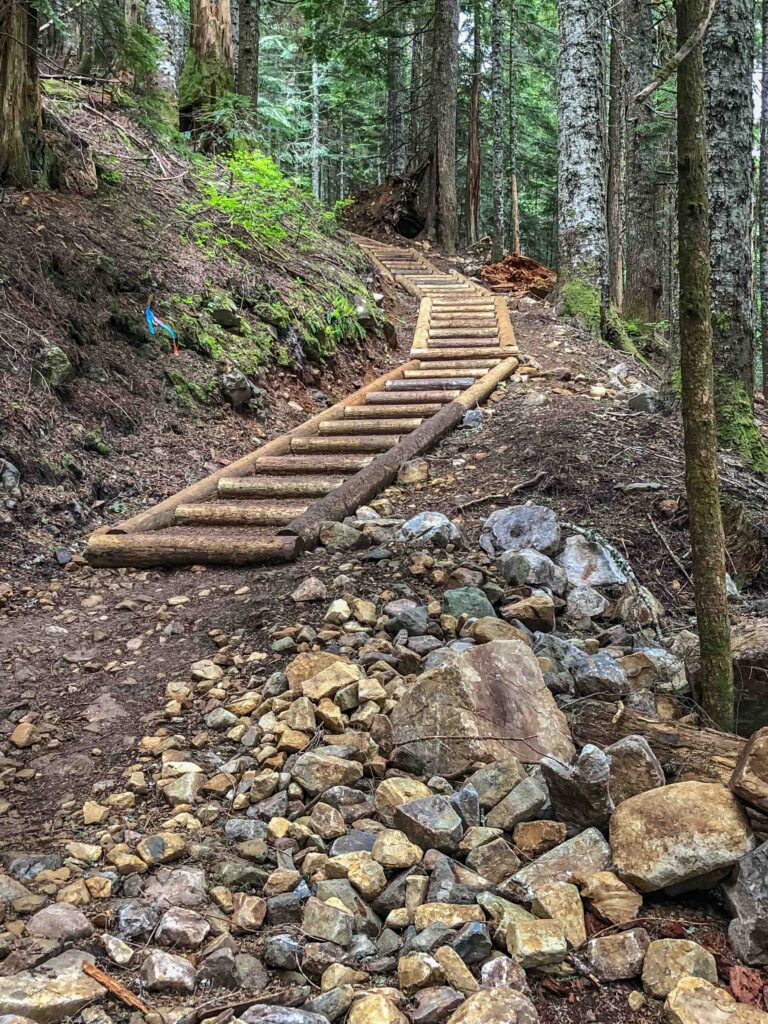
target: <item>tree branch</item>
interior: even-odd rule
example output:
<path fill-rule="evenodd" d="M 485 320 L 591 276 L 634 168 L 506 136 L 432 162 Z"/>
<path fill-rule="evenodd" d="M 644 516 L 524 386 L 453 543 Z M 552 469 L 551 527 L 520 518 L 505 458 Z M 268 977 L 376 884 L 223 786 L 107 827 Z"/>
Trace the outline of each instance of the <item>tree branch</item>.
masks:
<path fill-rule="evenodd" d="M 717 5 L 717 0 L 710 0 L 709 6 L 705 18 L 680 48 L 661 68 L 656 78 L 633 97 L 634 103 L 643 103 L 675 73 L 682 62 L 701 42 L 710 24 Z"/>

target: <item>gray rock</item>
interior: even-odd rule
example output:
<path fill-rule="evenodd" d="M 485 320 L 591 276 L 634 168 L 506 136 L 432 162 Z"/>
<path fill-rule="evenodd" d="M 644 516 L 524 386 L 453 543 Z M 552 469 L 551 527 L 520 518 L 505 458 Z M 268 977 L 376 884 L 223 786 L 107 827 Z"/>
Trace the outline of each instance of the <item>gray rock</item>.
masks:
<path fill-rule="evenodd" d="M 223 731 L 231 728 L 238 723 L 239 719 L 236 715 L 222 707 L 219 707 L 210 712 L 205 718 L 206 727 L 219 731 Z"/>
<path fill-rule="evenodd" d="M 599 748 L 591 744 L 586 744 L 570 766 L 550 757 L 543 758 L 540 767 L 545 778 L 556 817 L 567 824 L 579 828 L 599 827 L 606 824 L 614 810 L 614 805 L 609 792 L 611 759 Z"/>
<path fill-rule="evenodd" d="M 768 964 L 768 842 L 763 844 L 740 859 L 731 878 L 723 887 L 727 904 L 733 917 L 729 927 L 729 939 L 738 958 L 743 962 L 756 965 Z"/>
<path fill-rule="evenodd" d="M 153 933 L 160 919 L 160 915 L 150 903 L 139 899 L 135 899 L 123 904 L 117 910 L 117 928 L 123 938 L 135 942 L 146 942 Z"/>
<path fill-rule="evenodd" d="M 205 917 L 193 910 L 175 907 L 168 910 L 161 919 L 155 937 L 158 944 L 184 949 L 196 949 L 200 947 L 210 931 L 210 926 Z"/>
<path fill-rule="evenodd" d="M 239 1015 L 239 1020 L 246 1024 L 329 1024 L 326 1016 L 300 1009 L 262 1004 L 255 1004 Z"/>
<path fill-rule="evenodd" d="M 237 953 L 235 959 L 238 977 L 243 988 L 254 990 L 259 990 L 267 987 L 269 982 L 269 976 L 262 962 L 256 957 L 246 953 Z M 298 962 L 295 958 L 291 964 L 295 968 Z M 272 940 L 270 936 L 270 944 Z"/>
<path fill-rule="evenodd" d="M 310 897 L 305 906 L 302 926 L 305 933 L 310 937 L 327 941 L 344 947 L 348 946 L 352 938 L 354 927 L 354 914 L 325 903 L 314 897 Z"/>
<path fill-rule="evenodd" d="M 477 771 L 467 779 L 466 785 L 471 785 L 478 794 L 480 805 L 484 810 L 490 810 L 497 804 L 520 782 L 526 777 L 525 769 L 520 761 L 514 757 L 492 762 Z"/>
<path fill-rule="evenodd" d="M 555 561 L 565 571 L 570 585 L 576 587 L 588 586 L 593 587 L 620 585 L 626 584 L 627 578 L 610 553 L 602 544 L 592 541 L 581 535 L 574 535 L 566 538 L 564 549 Z"/>
<path fill-rule="evenodd" d="M 449 799 L 452 806 L 461 819 L 465 828 L 480 825 L 480 808 L 479 795 L 471 784 L 466 784 L 460 789 L 450 795 Z M 437 788 L 430 783 L 430 788 Z"/>
<path fill-rule="evenodd" d="M 141 968 L 141 977 L 150 992 L 169 992 L 187 994 L 194 992 L 196 984 L 196 972 L 190 962 L 184 958 L 173 954 L 160 951 L 154 951 L 147 956 Z"/>
<path fill-rule="evenodd" d="M 213 988 L 235 989 L 240 987 L 241 981 L 238 971 L 235 954 L 229 949 L 224 948 L 216 951 L 204 959 L 199 968 L 197 974 L 198 983 L 209 985 Z"/>
<path fill-rule="evenodd" d="M 483 426 L 483 411 L 479 408 L 474 408 L 466 411 L 462 420 L 461 426 L 465 428 L 475 428 Z"/>
<path fill-rule="evenodd" d="M 586 945 L 586 955 L 597 978 L 601 981 L 618 981 L 637 977 L 642 973 L 644 959 L 650 940 L 647 932 L 642 928 L 635 928 L 619 934 L 591 939 Z"/>
<path fill-rule="evenodd" d="M 527 899 L 532 899 L 537 888 L 547 881 L 569 881 L 585 877 L 608 868 L 612 858 L 611 847 L 597 828 L 590 828 L 553 848 L 523 868 L 513 876 L 513 881 L 519 885 Z"/>
<path fill-rule="evenodd" d="M 370 539 L 361 531 L 344 523 L 328 521 L 321 524 L 319 535 L 320 543 L 330 551 L 343 551 L 364 549 L 370 546 Z"/>
<path fill-rule="evenodd" d="M 640 793 L 663 786 L 665 782 L 665 775 L 661 764 L 645 738 L 639 735 L 625 736 L 605 749 L 605 753 L 610 759 L 610 795 L 615 805 Z"/>
<path fill-rule="evenodd" d="M 424 849 L 432 848 L 449 852 L 455 850 L 463 835 L 462 821 L 447 799 L 441 796 L 432 796 L 406 802 L 394 810 L 394 825 L 408 836 L 410 840 Z"/>
<path fill-rule="evenodd" d="M 286 934 L 276 934 L 270 936 L 270 940 L 266 945 L 264 951 L 264 959 L 267 966 L 279 970 L 295 970 L 300 966 L 303 953 L 303 944 L 292 935 Z"/>
<path fill-rule="evenodd" d="M 443 514 L 437 512 L 425 511 L 407 520 L 402 526 L 397 535 L 397 540 L 410 545 L 421 544 L 426 544 L 437 547 L 445 547 L 449 544 L 464 545 L 464 538 L 460 527 Z"/>
<path fill-rule="evenodd" d="M 19 469 L 8 459 L 0 459 L 0 487 L 7 492 L 13 498 L 19 499 L 23 496 L 20 485 L 21 479 L 21 474 Z"/>
<path fill-rule="evenodd" d="M 53 388 L 61 387 L 70 382 L 75 377 L 75 368 L 68 356 L 59 346 L 46 341 L 34 357 L 32 366 L 37 377 Z"/>
<path fill-rule="evenodd" d="M 305 1002 L 304 1012 L 318 1013 L 323 1019 L 333 1022 L 343 1017 L 349 1009 L 355 997 L 355 988 L 351 985 L 342 985 L 328 990 Z"/>
<path fill-rule="evenodd" d="M 572 587 L 568 594 L 566 604 L 566 617 L 579 625 L 588 626 L 591 621 L 603 615 L 609 607 L 609 602 L 601 593 L 591 586 Z"/>
<path fill-rule="evenodd" d="M 487 924 L 475 921 L 462 926 L 451 945 L 466 964 L 471 965 L 478 964 L 484 961 L 493 950 L 493 946 Z"/>
<path fill-rule="evenodd" d="M 414 601 L 406 599 L 399 599 L 385 604 L 384 613 L 391 619 L 386 625 L 387 632 L 394 634 L 403 629 L 412 637 L 422 637 L 427 631 L 429 622 L 427 608 Z"/>
<path fill-rule="evenodd" d="M 89 920 L 78 908 L 66 903 L 56 903 L 41 909 L 30 918 L 27 924 L 27 931 L 32 935 L 38 938 L 59 940 L 63 942 L 73 942 L 90 936 L 94 930 Z"/>
<path fill-rule="evenodd" d="M 241 409 L 247 407 L 253 395 L 253 388 L 251 383 L 248 379 L 240 370 L 234 368 L 222 374 L 219 380 L 219 391 L 223 400 L 231 405 L 233 409 Z"/>
<path fill-rule="evenodd" d="M 480 546 L 492 557 L 507 551 L 521 551 L 527 549 L 532 549 L 545 554 L 550 554 L 557 550 L 560 544 L 561 532 L 557 515 L 553 510 L 544 506 L 532 505 L 518 505 L 495 511 L 489 517 L 484 524 L 480 539 Z"/>
<path fill-rule="evenodd" d="M 0 978 L 0 1015 L 13 1015 L 34 1021 L 38 1024 L 58 1024 L 63 1020 L 76 1017 L 84 1007 L 102 1000 L 107 994 L 107 990 L 83 971 L 82 964 L 86 961 L 93 963 L 94 959 L 91 955 L 72 949 L 53 957 L 34 970 L 21 971 L 12 976 Z"/>
<path fill-rule="evenodd" d="M 463 614 L 473 618 L 496 617 L 496 612 L 482 589 L 472 587 L 463 587 L 458 589 L 446 590 L 443 595 L 443 612 L 458 618 Z"/>
<path fill-rule="evenodd" d="M 409 1012 L 410 1021 L 414 1024 L 440 1024 L 448 1019 L 452 1013 L 460 1007 L 464 1001 L 464 997 L 453 988 L 446 986 L 430 986 L 419 991 L 414 994 Z"/>
<path fill-rule="evenodd" d="M 154 877 L 149 880 L 144 890 L 145 897 L 155 902 L 160 906 L 195 907 L 205 903 L 207 899 L 205 874 L 200 868 L 182 867 L 177 869 L 161 868 Z"/>
<path fill-rule="evenodd" d="M 562 594 L 567 584 L 566 573 L 547 556 L 532 548 L 525 548 L 521 550 L 507 550 L 501 555 L 500 564 L 503 579 L 515 586 L 545 587 L 555 594 Z"/>
<path fill-rule="evenodd" d="M 630 693 L 630 685 L 625 669 L 607 651 L 598 651 L 595 655 L 587 658 L 573 670 L 576 693 L 580 696 L 593 696 L 603 700 L 618 700 Z"/>
<path fill-rule="evenodd" d="M 629 391 L 628 407 L 633 411 L 647 413 L 651 413 L 655 412 L 658 406 L 659 398 L 659 392 L 653 388 L 638 381 L 632 385 Z"/>
<path fill-rule="evenodd" d="M 510 833 L 519 822 L 535 820 L 549 802 L 549 794 L 544 784 L 537 777 L 526 777 L 513 788 L 485 817 L 485 826 L 493 828 L 500 828 Z"/>

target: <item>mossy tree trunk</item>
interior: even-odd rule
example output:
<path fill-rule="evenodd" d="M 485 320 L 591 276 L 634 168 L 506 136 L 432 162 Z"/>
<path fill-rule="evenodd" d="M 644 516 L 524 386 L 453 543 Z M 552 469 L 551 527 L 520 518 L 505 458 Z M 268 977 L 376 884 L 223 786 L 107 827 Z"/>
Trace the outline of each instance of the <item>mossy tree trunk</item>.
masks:
<path fill-rule="evenodd" d="M 517 25 L 515 0 L 509 0 L 508 8 L 509 16 L 507 97 L 508 138 L 507 171 L 509 183 L 509 206 L 508 229 L 510 233 L 508 244 L 512 252 L 518 255 L 521 251 L 519 206 L 517 168 L 517 108 L 516 85 L 516 33 Z"/>
<path fill-rule="evenodd" d="M 239 0 L 238 75 L 237 87 L 240 94 L 250 99 L 254 110 L 257 111 L 259 94 L 260 9 L 261 5 L 260 0 Z"/>
<path fill-rule="evenodd" d="M 658 134 L 652 96 L 638 104 L 634 98 L 654 77 L 653 3 L 649 0 L 626 0 L 625 18 L 627 77 L 627 92 L 626 273 L 623 308 L 624 317 L 644 324 L 658 322 L 662 291 L 662 262 L 659 257 L 662 246 L 658 229 L 657 190 Z"/>
<path fill-rule="evenodd" d="M 710 283 L 706 137 L 705 132 L 704 66 L 701 46 L 696 46 L 679 66 L 677 88 L 679 272 L 681 379 L 685 456 L 685 475 L 693 559 L 695 599 L 701 657 L 702 702 L 704 709 L 718 727 L 729 731 L 733 724 L 733 684 L 726 582 L 725 548 L 718 487 L 717 446 L 713 385 L 712 331 L 710 315 Z M 682 46 L 705 17 L 704 0 L 677 0 L 678 44 Z"/>
<path fill-rule="evenodd" d="M 52 180 L 54 168 L 52 155 L 44 141 L 42 125 L 41 99 L 37 67 L 38 21 L 35 8 L 24 0 L 8 0 L 0 6 L 0 182 L 26 186 L 55 184 Z"/>
<path fill-rule="evenodd" d="M 480 2 L 474 3 L 473 31 L 474 49 L 469 104 L 466 202 L 467 232 L 469 243 L 474 245 L 478 240 L 478 220 L 480 201 L 481 166 L 480 131 L 482 52 L 481 27 L 482 6 Z"/>
<path fill-rule="evenodd" d="M 161 115 L 170 122 L 175 124 L 178 117 L 178 75 L 179 57 L 184 47 L 184 34 L 181 15 L 165 0 L 145 0 L 143 13 L 145 26 L 160 42 L 161 48 L 155 70 L 148 75 L 148 88 L 160 103 Z"/>
<path fill-rule="evenodd" d="M 189 44 L 179 82 L 179 108 L 181 128 L 195 132 L 198 116 L 208 108 L 213 107 L 222 96 L 234 91 L 232 30 L 231 25 L 230 0 L 190 0 L 190 31 Z"/>
<path fill-rule="evenodd" d="M 492 246 L 492 258 L 499 261 L 502 257 L 504 250 L 505 220 L 504 131 L 504 93 L 503 89 L 504 41 L 504 18 L 501 0 L 492 0 L 491 11 L 492 105 L 492 145 L 493 149 L 492 182 L 493 217 Z"/>
<path fill-rule="evenodd" d="M 764 397 L 768 400 L 768 0 L 762 0 L 761 23 L 762 44 L 761 49 L 761 104 L 758 203 L 759 229 L 759 257 L 760 275 L 759 280 L 762 389 Z"/>
<path fill-rule="evenodd" d="M 751 230 L 753 171 L 752 165 L 754 0 L 719 0 L 705 39 L 704 49 L 707 80 L 707 134 L 709 161 L 709 205 L 712 312 L 714 343 L 715 400 L 720 444 L 737 450 L 757 468 L 768 471 L 768 454 L 753 418 L 754 370 L 753 256 Z"/>
<path fill-rule="evenodd" d="M 580 316 L 591 330 L 599 333 L 601 317 L 601 297 L 607 284 L 607 251 L 604 107 L 604 5 L 593 0 L 559 0 L 558 123 L 558 288 L 564 312 Z"/>
<path fill-rule="evenodd" d="M 405 161 L 405 125 L 404 121 L 405 107 L 404 95 L 405 91 L 403 53 L 405 42 L 402 29 L 404 11 L 400 0 L 388 0 L 386 11 L 387 49 L 387 172 L 389 176 L 400 176 L 403 172 Z"/>
<path fill-rule="evenodd" d="M 625 149 L 625 126 L 626 106 L 625 83 L 625 55 L 624 0 L 618 0 L 610 13 L 611 41 L 609 83 L 607 218 L 610 298 L 617 310 L 621 311 L 623 302 L 623 276 L 624 272 L 622 208 L 624 195 L 626 154 Z"/>
<path fill-rule="evenodd" d="M 431 104 L 431 159 L 427 221 L 425 231 L 428 237 L 434 238 L 447 254 L 455 254 L 457 241 L 456 135 L 460 7 L 459 0 L 435 0 L 432 63 Z"/>

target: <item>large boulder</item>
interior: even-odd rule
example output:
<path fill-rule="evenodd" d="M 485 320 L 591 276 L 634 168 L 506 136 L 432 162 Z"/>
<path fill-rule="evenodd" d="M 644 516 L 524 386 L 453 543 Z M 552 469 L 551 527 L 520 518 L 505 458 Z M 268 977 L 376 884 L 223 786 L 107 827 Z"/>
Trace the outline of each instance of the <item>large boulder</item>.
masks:
<path fill-rule="evenodd" d="M 482 548 L 491 556 L 509 551 L 520 551 L 531 549 L 548 555 L 557 550 L 561 540 L 561 531 L 556 513 L 546 506 L 530 505 L 520 505 L 498 510 L 492 513 L 484 524 L 479 542 Z"/>
<path fill-rule="evenodd" d="M 84 1007 L 103 999 L 107 993 L 105 988 L 83 971 L 84 961 L 93 962 L 93 956 L 74 949 L 70 949 L 47 961 L 32 971 L 21 971 L 12 976 L 0 978 L 0 1015 L 14 1015 L 34 1021 L 38 1024 L 56 1024 L 64 1019 L 76 1017 Z"/>
<path fill-rule="evenodd" d="M 514 640 L 501 640 L 481 645 L 456 655 L 419 677 L 391 713 L 394 746 L 405 747 L 417 757 L 428 774 L 452 773 L 478 760 L 502 760 L 513 754 L 526 763 L 538 762 L 546 753 L 568 762 L 574 754 L 574 748 L 566 720 L 545 684 L 537 658 L 524 643 Z"/>
<path fill-rule="evenodd" d="M 539 1017 L 533 1004 L 521 993 L 509 988 L 498 987 L 481 991 L 470 996 L 467 1000 L 449 1019 L 448 1024 L 537 1024 Z"/>
<path fill-rule="evenodd" d="M 613 813 L 610 823 L 610 839 L 615 866 L 620 876 L 643 892 L 651 892 L 685 883 L 707 884 L 720 878 L 756 845 L 743 809 L 734 796 L 722 784 L 691 781 L 651 790 L 623 801 Z"/>
<path fill-rule="evenodd" d="M 749 964 L 768 964 L 768 842 L 744 856 L 740 861 L 732 877 L 724 887 L 726 901 L 733 918 L 729 927 L 729 939 L 739 959 Z"/>
<path fill-rule="evenodd" d="M 768 1015 L 758 1008 L 737 1002 L 729 992 L 704 979 L 695 977 L 683 977 L 666 999 L 664 1011 L 666 1021 L 670 1024 L 768 1024 Z"/>
<path fill-rule="evenodd" d="M 735 794 L 747 803 L 763 812 L 768 814 L 768 726 L 760 729 L 749 738 L 742 751 L 730 782 L 730 787 Z"/>

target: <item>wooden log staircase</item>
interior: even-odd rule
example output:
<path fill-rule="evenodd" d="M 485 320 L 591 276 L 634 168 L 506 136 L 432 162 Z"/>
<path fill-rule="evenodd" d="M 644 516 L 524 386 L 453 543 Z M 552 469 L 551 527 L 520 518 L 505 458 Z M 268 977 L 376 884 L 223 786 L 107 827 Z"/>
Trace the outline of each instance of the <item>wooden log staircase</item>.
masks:
<path fill-rule="evenodd" d="M 455 272 L 443 272 L 413 250 L 357 238 L 383 278 L 406 289 L 421 301 L 409 362 L 389 372 L 288 433 L 142 513 L 117 525 L 100 528 L 90 536 L 85 555 L 93 565 L 145 567 L 202 564 L 243 565 L 291 561 L 316 544 L 322 521 L 343 519 L 393 481 L 402 463 L 430 448 L 461 421 L 466 410 L 480 404 L 518 365 L 514 335 L 504 300 Z"/>

